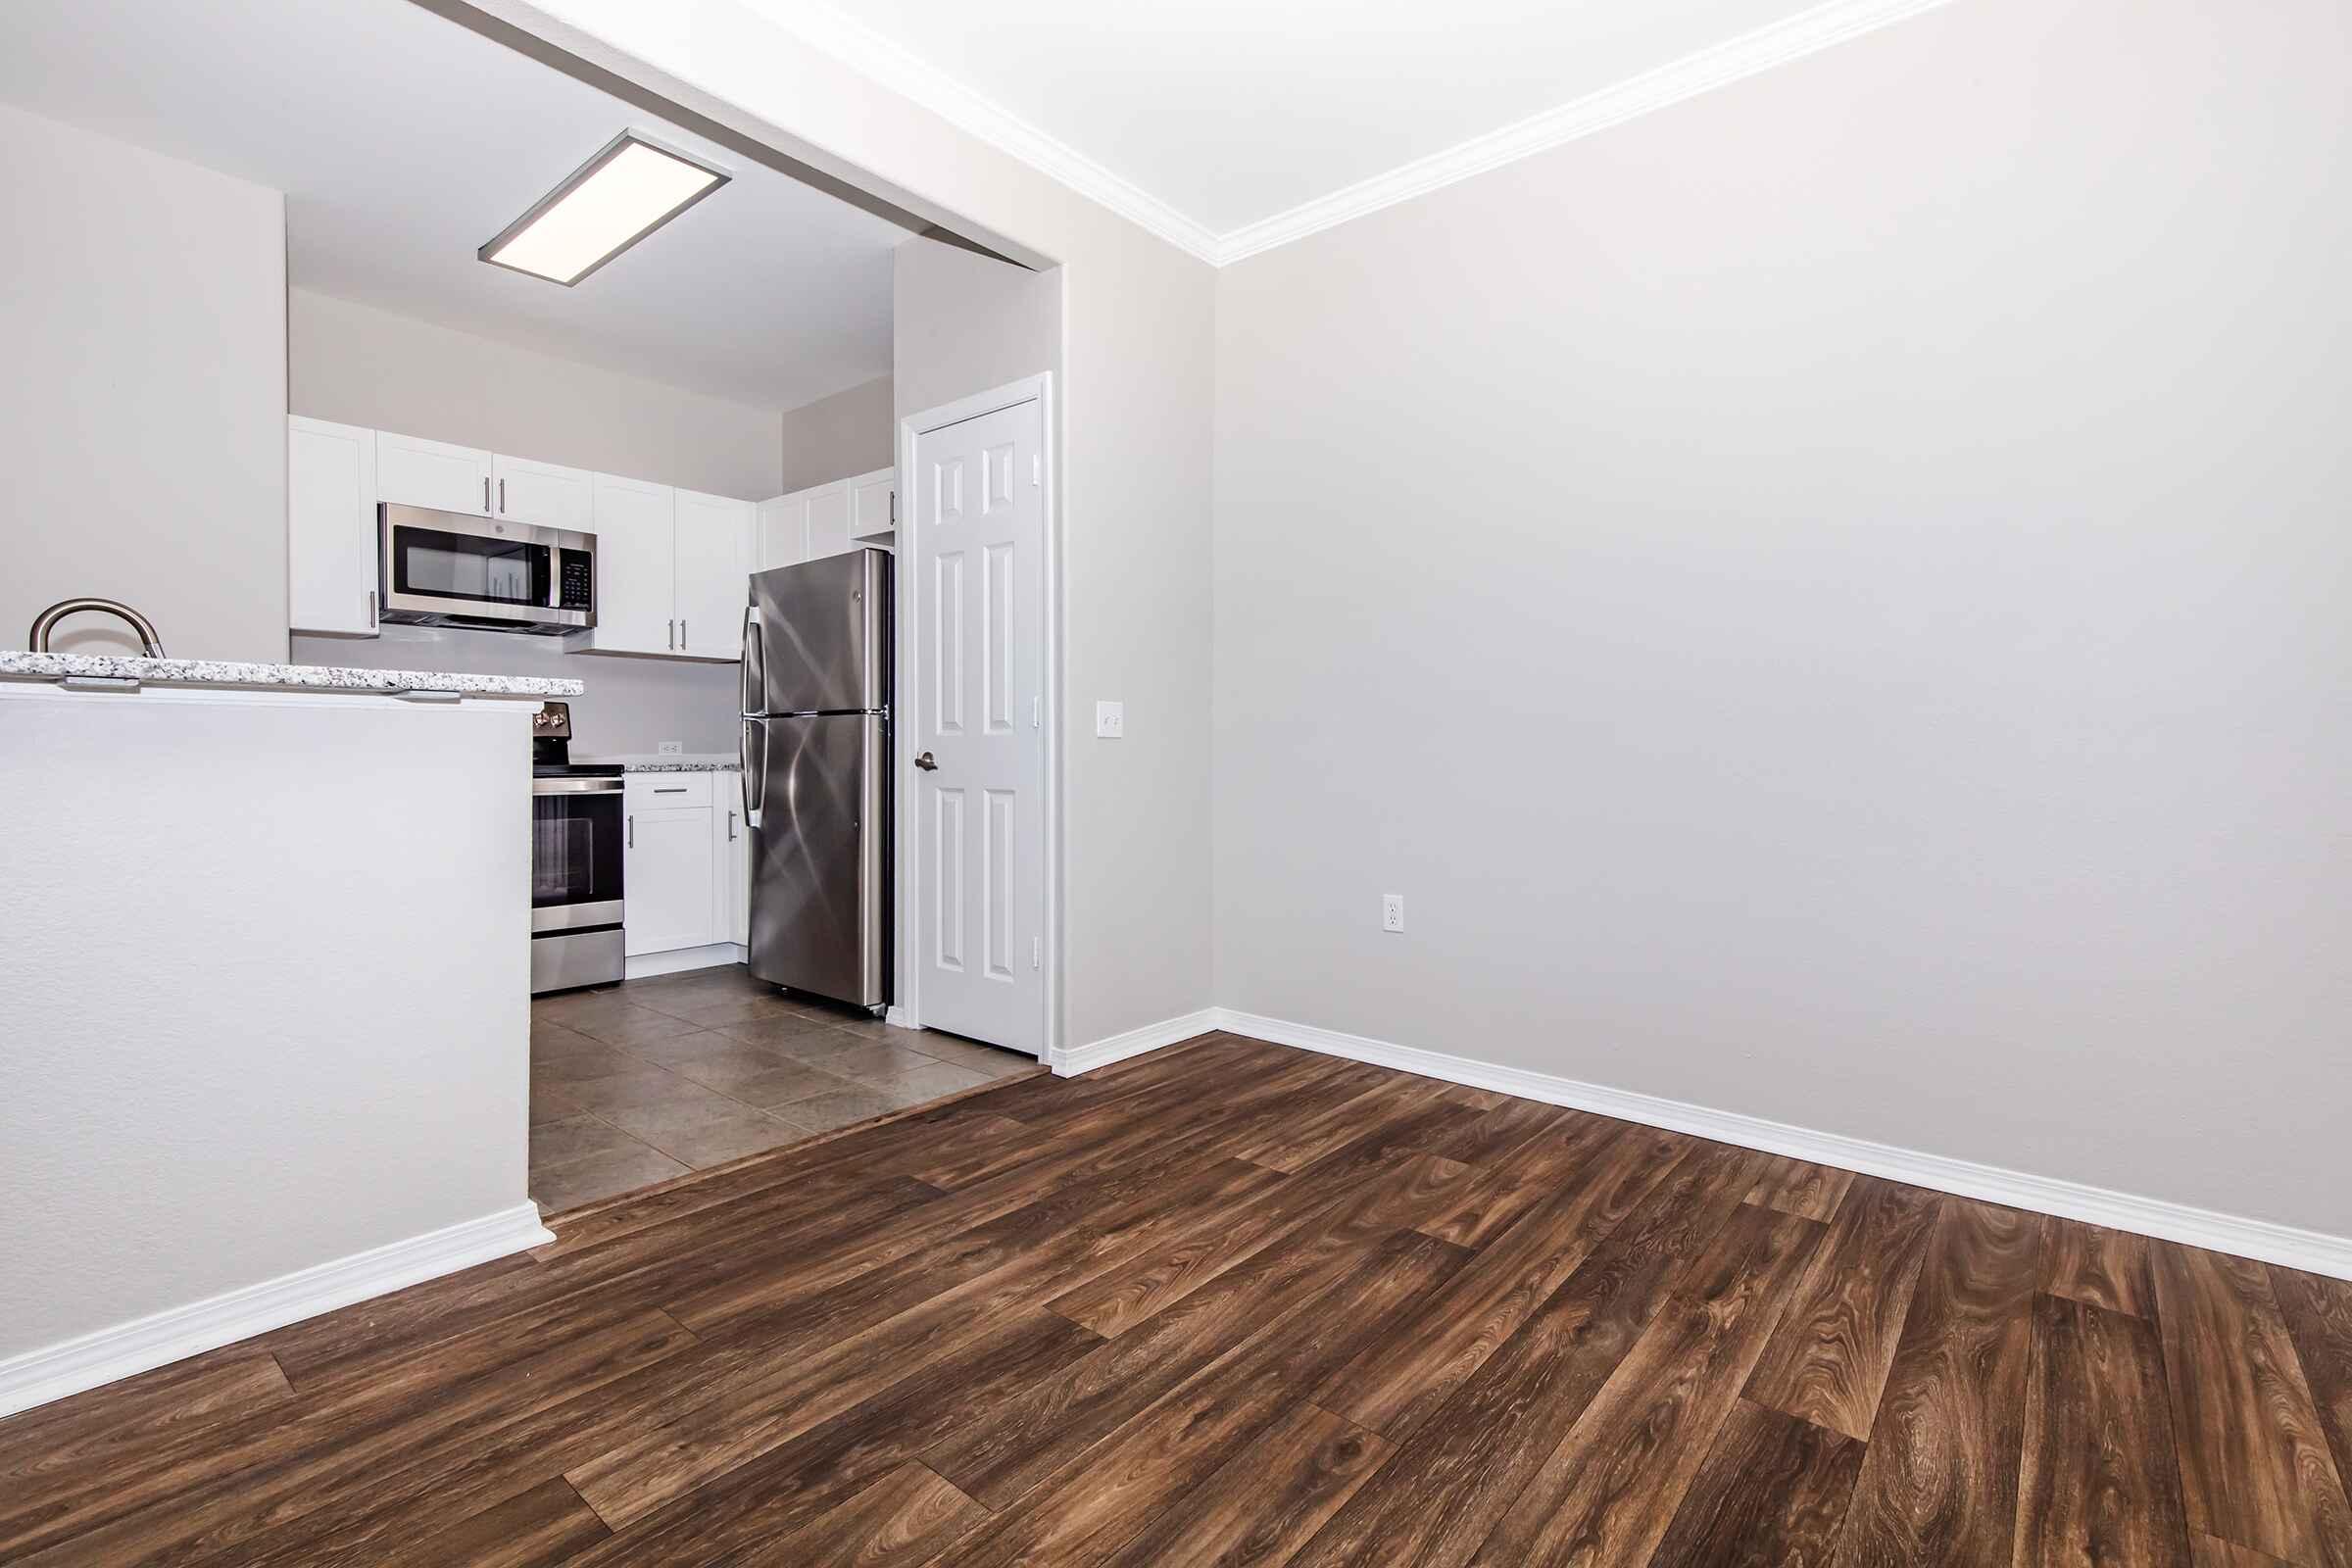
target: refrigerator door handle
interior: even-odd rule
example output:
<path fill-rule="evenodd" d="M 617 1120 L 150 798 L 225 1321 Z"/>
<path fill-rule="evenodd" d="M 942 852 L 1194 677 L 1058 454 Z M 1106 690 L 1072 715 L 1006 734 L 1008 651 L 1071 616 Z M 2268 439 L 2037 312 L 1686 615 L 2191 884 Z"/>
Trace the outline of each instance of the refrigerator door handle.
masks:
<path fill-rule="evenodd" d="M 742 657 L 739 669 L 741 696 L 741 712 L 747 715 L 765 712 L 764 634 L 756 604 L 750 604 L 745 609 L 742 638 Z"/>
<path fill-rule="evenodd" d="M 746 829 L 757 829 L 762 824 L 758 804 L 764 794 L 765 751 L 765 731 L 762 725 L 760 731 L 760 776 L 756 784 L 751 760 L 751 736 L 755 722 L 746 718 L 739 729 L 739 779 L 743 800 L 743 818 Z"/>

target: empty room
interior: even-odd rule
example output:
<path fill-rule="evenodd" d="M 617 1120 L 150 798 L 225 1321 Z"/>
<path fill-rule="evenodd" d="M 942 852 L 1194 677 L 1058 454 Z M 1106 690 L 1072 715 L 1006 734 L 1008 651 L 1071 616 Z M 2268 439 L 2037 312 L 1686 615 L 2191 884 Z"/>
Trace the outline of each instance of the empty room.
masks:
<path fill-rule="evenodd" d="M 1686 0 L 1100 7 L 1059 0 L 27 0 L 0 11 L 0 1564 L 968 1568 L 2352 1568 L 2352 12 L 2329 0 Z"/>

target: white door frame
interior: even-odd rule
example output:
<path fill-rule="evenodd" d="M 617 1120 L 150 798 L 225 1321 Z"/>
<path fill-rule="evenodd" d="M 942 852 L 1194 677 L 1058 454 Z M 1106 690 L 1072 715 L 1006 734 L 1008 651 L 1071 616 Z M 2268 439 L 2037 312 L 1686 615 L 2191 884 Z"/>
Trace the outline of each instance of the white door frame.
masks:
<path fill-rule="evenodd" d="M 1038 1060 L 1052 1062 L 1061 1044 L 1061 876 L 1062 847 L 1060 712 L 1062 606 L 1055 409 L 1052 372 L 1042 372 L 905 417 L 898 422 L 897 461 L 900 517 L 894 537 L 896 662 L 892 721 L 895 780 L 894 997 L 888 1019 L 901 1027 L 922 1028 L 917 934 L 921 888 L 921 857 L 911 850 L 921 817 L 911 737 L 920 733 L 913 597 L 917 575 L 911 568 L 920 521 L 914 499 L 914 450 L 918 436 L 1034 400 L 1040 405 L 1042 491 L 1043 595 L 1041 683 L 1043 689 L 1044 948 Z"/>

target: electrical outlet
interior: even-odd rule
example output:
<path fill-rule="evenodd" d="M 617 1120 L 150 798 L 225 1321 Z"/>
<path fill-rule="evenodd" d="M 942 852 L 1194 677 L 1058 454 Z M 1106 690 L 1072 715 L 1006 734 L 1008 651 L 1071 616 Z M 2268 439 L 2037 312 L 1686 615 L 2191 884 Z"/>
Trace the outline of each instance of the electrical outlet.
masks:
<path fill-rule="evenodd" d="M 1398 894 L 1385 894 L 1382 901 L 1382 928 L 1384 932 L 1398 933 L 1404 931 L 1404 898 Z"/>
<path fill-rule="evenodd" d="M 658 755 L 666 757 L 682 755 L 682 743 L 675 741 L 660 741 L 658 745 Z"/>
<path fill-rule="evenodd" d="M 1123 701 L 1099 701 L 1096 705 L 1096 737 L 1101 738 L 1122 738 L 1124 733 Z"/>

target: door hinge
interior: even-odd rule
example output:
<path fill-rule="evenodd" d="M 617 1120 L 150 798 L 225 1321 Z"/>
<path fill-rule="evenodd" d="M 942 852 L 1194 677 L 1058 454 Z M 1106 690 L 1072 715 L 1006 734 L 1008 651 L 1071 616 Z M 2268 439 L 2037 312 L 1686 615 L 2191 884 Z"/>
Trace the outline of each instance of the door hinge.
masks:
<path fill-rule="evenodd" d="M 1042 453 L 1032 452 L 1032 482 L 1034 487 L 1042 482 Z"/>
<path fill-rule="evenodd" d="M 1032 947 L 1032 969 L 1038 969 L 1042 967 L 1042 937 L 1033 936 Z"/>

